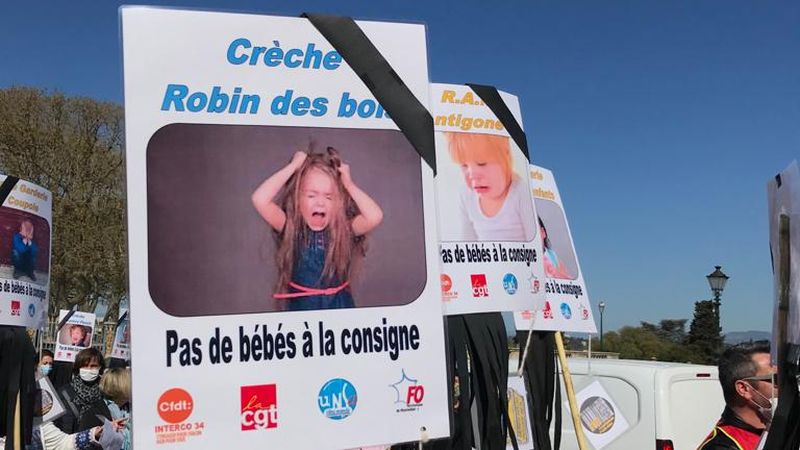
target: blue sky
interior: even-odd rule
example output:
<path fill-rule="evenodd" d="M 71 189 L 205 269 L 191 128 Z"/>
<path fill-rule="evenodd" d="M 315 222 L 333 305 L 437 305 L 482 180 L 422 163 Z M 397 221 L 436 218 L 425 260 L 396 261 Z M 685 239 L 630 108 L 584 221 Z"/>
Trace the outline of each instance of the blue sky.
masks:
<path fill-rule="evenodd" d="M 294 15 L 306 11 L 349 15 L 357 18 L 424 22 L 428 27 L 431 81 L 488 83 L 519 96 L 534 162 L 555 171 L 593 303 L 606 301 L 605 329 L 667 318 L 691 318 L 694 301 L 711 297 L 705 277 L 718 263 L 731 278 L 723 296 L 723 331 L 771 328 L 772 283 L 768 247 L 766 180 L 798 156 L 800 135 L 800 3 L 793 1 L 664 1 L 396 2 L 392 5 L 375 2 L 257 2 L 171 2 L 167 5 Z M 116 2 L 75 0 L 68 2 L 42 2 L 29 6 L 7 1 L 0 8 L 0 86 L 25 85 L 121 103 L 123 97 Z"/>

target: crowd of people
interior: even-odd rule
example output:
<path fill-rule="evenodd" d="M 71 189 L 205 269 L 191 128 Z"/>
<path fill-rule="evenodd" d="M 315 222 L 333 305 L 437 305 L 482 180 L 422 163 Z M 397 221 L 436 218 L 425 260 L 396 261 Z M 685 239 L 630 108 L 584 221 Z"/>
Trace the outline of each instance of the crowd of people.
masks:
<path fill-rule="evenodd" d="M 0 448 L 17 448 L 28 450 L 130 450 L 132 423 L 130 418 L 131 372 L 125 361 L 110 359 L 110 368 L 102 353 L 94 348 L 86 348 L 76 355 L 74 362 L 55 361 L 52 351 L 43 350 L 35 362 L 22 360 L 18 367 L 23 376 L 18 392 L 17 408 L 23 412 L 16 416 L 24 416 L 26 392 L 35 392 L 32 410 L 33 420 L 26 422 L 25 418 L 2 417 L 2 422 L 16 421 L 20 436 L 12 439 L 12 433 L 7 433 L 6 440 L 15 439 L 24 446 L 8 446 L 9 442 L 0 442 Z M 23 354 L 34 356 L 33 346 L 25 338 Z M 42 420 L 51 411 L 64 411 L 50 420 Z M 52 386 L 52 391 L 41 388 L 47 385 Z M 24 368 L 33 365 L 33 371 Z M 25 384 L 35 387 L 26 389 Z M 27 379 L 33 373 L 32 381 Z M 56 403 L 60 406 L 54 410 Z"/>

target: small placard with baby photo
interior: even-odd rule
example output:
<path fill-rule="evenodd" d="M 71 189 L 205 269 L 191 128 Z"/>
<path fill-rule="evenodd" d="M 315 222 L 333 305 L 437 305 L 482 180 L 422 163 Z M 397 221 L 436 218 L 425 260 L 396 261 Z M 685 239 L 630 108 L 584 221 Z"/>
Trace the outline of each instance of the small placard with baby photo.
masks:
<path fill-rule="evenodd" d="M 36 328 L 43 328 L 47 315 L 50 266 L 51 218 L 51 196 L 49 191 L 33 183 L 10 176 L 0 175 L 0 302 L 6 306 L 0 307 L 0 324 Z"/>
<path fill-rule="evenodd" d="M 545 295 L 545 301 L 541 308 L 514 312 L 516 329 L 520 331 L 539 330 L 591 333 L 596 333 L 596 327 L 589 298 L 560 194 L 553 174 L 550 170 L 534 165 L 529 165 L 529 174 L 531 181 L 531 191 L 537 212 L 536 222 L 541 238 L 541 252 L 545 275 L 542 291 Z"/>
<path fill-rule="evenodd" d="M 57 338 L 55 352 L 55 361 L 62 361 L 73 362 L 77 353 L 86 348 L 91 347 L 93 338 L 95 323 L 95 314 L 77 311 L 61 310 L 59 313 L 59 323 L 60 327 L 57 333 Z"/>
<path fill-rule="evenodd" d="M 535 222 L 535 207 L 530 195 L 528 172 L 528 157 L 512 137 L 508 127 L 476 92 L 464 85 L 432 84 L 431 100 L 434 116 L 438 171 L 436 183 L 440 232 L 440 253 L 442 297 L 447 315 L 495 311 L 515 311 L 533 308 L 542 297 L 543 275 L 540 240 Z M 518 97 L 498 91 L 500 101 L 511 114 L 505 121 L 512 120 L 522 126 Z"/>

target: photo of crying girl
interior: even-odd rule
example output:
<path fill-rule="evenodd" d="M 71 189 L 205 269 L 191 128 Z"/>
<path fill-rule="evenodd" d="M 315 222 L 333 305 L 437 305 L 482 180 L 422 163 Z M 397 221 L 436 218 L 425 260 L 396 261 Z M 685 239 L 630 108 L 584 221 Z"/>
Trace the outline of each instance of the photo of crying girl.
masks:
<path fill-rule="evenodd" d="M 352 274 L 366 255 L 365 236 L 383 221 L 383 213 L 379 205 L 353 182 L 349 166 L 340 159 L 339 152 L 331 146 L 324 153 L 296 152 L 289 163 L 264 181 L 252 195 L 251 200 L 256 210 L 275 232 L 277 250 L 275 256 L 278 275 L 273 297 L 285 301 L 285 308 L 290 311 L 316 309 L 354 308 L 355 303 L 349 286 Z"/>

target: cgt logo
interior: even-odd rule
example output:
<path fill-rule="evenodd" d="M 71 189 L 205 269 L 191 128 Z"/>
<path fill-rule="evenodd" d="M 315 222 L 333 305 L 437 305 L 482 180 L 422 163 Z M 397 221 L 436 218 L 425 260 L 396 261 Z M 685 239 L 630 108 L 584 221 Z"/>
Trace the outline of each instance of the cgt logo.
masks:
<path fill-rule="evenodd" d="M 477 298 L 484 297 L 488 297 L 488 289 L 487 282 L 485 274 L 471 274 L 472 293 L 473 297 Z"/>
<path fill-rule="evenodd" d="M 242 386 L 240 390 L 241 394 L 241 430 L 246 431 L 260 429 L 278 428 L 278 416 L 276 386 L 275 384 Z"/>
<path fill-rule="evenodd" d="M 543 310 L 543 318 L 546 319 L 552 319 L 554 318 L 553 313 L 550 302 L 546 300 L 545 305 L 545 306 Z"/>
<path fill-rule="evenodd" d="M 401 379 L 395 383 L 388 386 L 395 391 L 395 398 L 396 412 L 403 412 L 414 411 L 418 409 L 422 406 L 425 394 L 425 390 L 423 385 L 419 384 L 418 380 L 408 377 L 404 370 L 401 371 Z"/>
<path fill-rule="evenodd" d="M 12 300 L 11 303 L 11 316 L 20 316 L 21 304 L 21 302 L 17 300 Z"/>
<path fill-rule="evenodd" d="M 191 414 L 193 410 L 193 400 L 191 395 L 186 391 L 180 388 L 173 388 L 164 392 L 159 398 L 157 404 L 158 413 L 161 419 L 168 423 L 175 424 L 185 421 Z"/>

